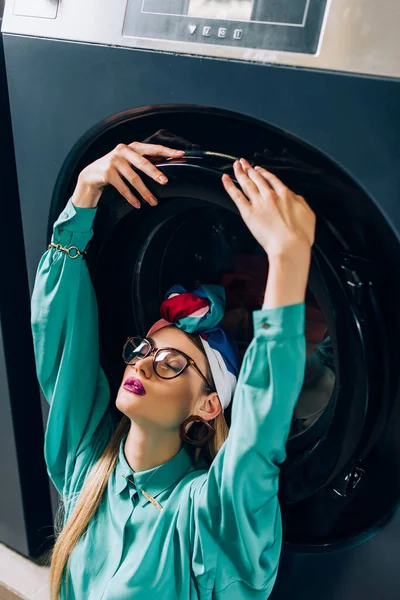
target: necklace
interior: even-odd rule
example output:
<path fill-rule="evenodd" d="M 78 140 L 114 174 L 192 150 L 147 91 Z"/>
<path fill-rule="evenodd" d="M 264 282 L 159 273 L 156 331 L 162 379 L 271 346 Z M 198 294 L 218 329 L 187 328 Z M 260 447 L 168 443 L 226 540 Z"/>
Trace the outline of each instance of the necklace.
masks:
<path fill-rule="evenodd" d="M 151 495 L 146 492 L 141 488 L 140 487 L 140 492 L 157 508 L 161 511 L 163 508 Z M 146 483 L 147 484 L 150 479 L 158 470 L 163 465 L 159 465 L 159 466 L 155 468 L 153 472 L 147 478 L 144 483 Z M 123 440 L 123 444 L 125 444 L 126 439 L 127 435 Z M 125 457 L 125 452 L 124 455 Z M 136 488 L 136 483 L 135 486 Z"/>

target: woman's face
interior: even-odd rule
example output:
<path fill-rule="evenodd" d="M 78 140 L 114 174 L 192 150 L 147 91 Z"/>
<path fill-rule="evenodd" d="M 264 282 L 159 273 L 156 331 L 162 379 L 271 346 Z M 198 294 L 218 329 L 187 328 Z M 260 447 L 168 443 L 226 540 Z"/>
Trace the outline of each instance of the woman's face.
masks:
<path fill-rule="evenodd" d="M 176 430 L 189 415 L 197 414 L 208 420 L 215 418 L 221 409 L 217 394 L 204 395 L 203 388 L 203 380 L 195 368 L 189 367 L 175 379 L 162 379 L 155 372 L 153 366 L 154 354 L 140 360 L 134 365 L 127 365 L 124 374 L 117 396 L 116 405 L 119 410 L 138 424 L 153 426 L 161 429 Z M 169 347 L 182 351 L 192 358 L 206 377 L 207 367 L 206 357 L 197 347 L 186 334 L 174 326 L 169 326 L 156 331 L 149 339 L 156 348 Z M 129 378 L 134 378 L 140 381 L 145 391 L 144 396 L 124 389 L 124 382 Z"/>

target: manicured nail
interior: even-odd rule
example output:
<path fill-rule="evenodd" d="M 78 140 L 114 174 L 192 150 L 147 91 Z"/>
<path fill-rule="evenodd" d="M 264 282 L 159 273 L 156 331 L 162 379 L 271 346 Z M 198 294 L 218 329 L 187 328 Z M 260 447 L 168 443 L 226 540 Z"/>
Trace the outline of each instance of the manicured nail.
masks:
<path fill-rule="evenodd" d="M 168 180 L 166 176 L 162 175 L 160 176 L 159 177 L 159 181 L 162 183 L 167 183 Z"/>
<path fill-rule="evenodd" d="M 156 206 L 158 203 L 155 197 L 151 196 L 153 197 L 149 197 L 149 201 L 152 206 Z"/>
<path fill-rule="evenodd" d="M 174 153 L 177 154 L 181 154 L 185 152 L 184 150 L 174 150 Z"/>

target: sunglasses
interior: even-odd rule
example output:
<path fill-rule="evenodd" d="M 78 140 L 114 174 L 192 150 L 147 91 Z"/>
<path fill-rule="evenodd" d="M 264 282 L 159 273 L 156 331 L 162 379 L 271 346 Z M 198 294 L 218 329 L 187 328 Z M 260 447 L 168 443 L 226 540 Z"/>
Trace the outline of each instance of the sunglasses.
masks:
<path fill-rule="evenodd" d="M 208 381 L 192 358 L 182 351 L 169 347 L 156 348 L 150 341 L 145 338 L 135 336 L 128 338 L 123 347 L 122 357 L 126 365 L 135 365 L 138 361 L 143 359 L 152 354 L 153 354 L 153 367 L 156 374 L 163 379 L 174 379 L 180 375 L 190 366 L 194 368 L 206 383 L 209 389 L 214 390 L 214 386 Z"/>

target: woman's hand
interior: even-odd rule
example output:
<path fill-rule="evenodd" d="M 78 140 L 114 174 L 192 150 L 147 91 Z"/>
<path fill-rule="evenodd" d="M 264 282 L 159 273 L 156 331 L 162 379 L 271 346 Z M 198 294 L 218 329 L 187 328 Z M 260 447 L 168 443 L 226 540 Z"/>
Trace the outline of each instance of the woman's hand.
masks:
<path fill-rule="evenodd" d="M 151 159 L 155 157 L 178 158 L 184 155 L 184 150 L 176 150 L 160 145 L 133 142 L 127 145 L 120 143 L 112 151 L 86 166 L 79 175 L 77 184 L 71 200 L 74 205 L 82 207 L 95 207 L 98 203 L 105 185 L 112 184 L 130 204 L 137 208 L 141 207 L 139 200 L 130 190 L 122 178 L 122 176 L 139 192 L 146 202 L 153 206 L 159 203 L 146 186 L 136 171 L 141 171 L 148 175 L 158 183 L 165 185 L 169 181 L 166 177 L 146 156 Z"/>
<path fill-rule="evenodd" d="M 295 194 L 280 181 L 275 175 L 260 167 L 253 168 L 244 158 L 234 163 L 234 170 L 236 178 L 241 187 L 241 191 L 226 173 L 222 178 L 224 187 L 236 205 L 245 223 L 255 238 L 265 250 L 270 260 L 275 257 L 286 256 L 298 256 L 302 251 L 309 253 L 314 242 L 316 219 L 315 215 L 303 197 Z"/>
<path fill-rule="evenodd" d="M 236 205 L 245 223 L 255 238 L 266 251 L 269 261 L 269 271 L 263 306 L 269 309 L 304 302 L 311 258 L 311 250 L 315 237 L 316 216 L 302 196 L 298 196 L 290 190 L 273 174 L 259 167 L 253 168 L 246 160 L 242 159 L 234 164 L 234 172 L 241 189 L 236 186 L 227 174 L 222 177 L 224 187 Z"/>

